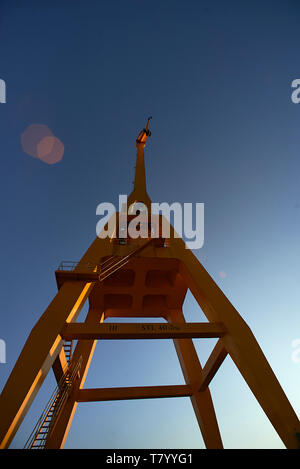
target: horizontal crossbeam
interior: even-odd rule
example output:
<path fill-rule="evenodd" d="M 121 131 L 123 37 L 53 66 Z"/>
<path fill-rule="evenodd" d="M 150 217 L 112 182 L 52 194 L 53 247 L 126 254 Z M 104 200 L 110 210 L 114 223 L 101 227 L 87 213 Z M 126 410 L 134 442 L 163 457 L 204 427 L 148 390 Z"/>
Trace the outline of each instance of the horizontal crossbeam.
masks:
<path fill-rule="evenodd" d="M 75 340 L 120 339 L 169 339 L 192 338 L 207 338 L 222 337 L 225 333 L 225 329 L 222 323 L 214 322 L 216 323 L 183 323 L 177 324 L 155 323 L 115 323 L 99 324 L 77 323 L 66 323 L 61 333 L 62 338 L 66 340 Z"/>
<path fill-rule="evenodd" d="M 87 402 L 100 401 L 119 400 L 142 399 L 160 398 L 183 397 L 187 397 L 192 396 L 192 390 L 190 386 L 186 385 L 172 385 L 168 386 L 157 386 L 135 387 L 106 388 L 86 389 L 80 389 L 77 391 L 76 400 L 78 402 Z"/>
<path fill-rule="evenodd" d="M 95 272 L 89 272 L 69 271 L 57 270 L 55 273 L 57 278 L 61 279 L 64 281 L 79 281 L 94 282 L 99 281 L 99 273 Z"/>

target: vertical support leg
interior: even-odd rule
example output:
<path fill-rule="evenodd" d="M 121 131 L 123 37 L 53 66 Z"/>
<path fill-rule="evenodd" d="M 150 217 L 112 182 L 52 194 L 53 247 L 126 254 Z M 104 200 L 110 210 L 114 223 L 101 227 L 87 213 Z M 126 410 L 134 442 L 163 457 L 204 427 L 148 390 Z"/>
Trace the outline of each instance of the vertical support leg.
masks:
<path fill-rule="evenodd" d="M 80 377 L 75 381 L 73 390 L 65 403 L 64 404 L 55 424 L 48 437 L 46 442 L 45 449 L 62 449 L 64 445 L 78 404 L 75 398 L 77 391 L 83 387 L 94 351 L 97 341 L 95 340 L 79 340 L 74 351 L 72 359 L 72 363 L 76 364 L 78 360 L 82 357 L 82 362 L 80 372 Z M 90 310 L 87 315 L 86 322 L 91 323 L 96 323 L 103 322 L 104 318 L 104 314 L 99 316 L 99 310 Z"/>
<path fill-rule="evenodd" d="M 60 333 L 63 326 L 66 321 L 70 322 L 76 318 L 86 299 L 92 287 L 92 283 L 80 282 L 66 282 L 61 288 L 49 306 L 31 332 L 2 392 L 0 398 L 0 448 L 7 448 L 19 427 L 41 385 L 48 373 L 61 349 L 63 343 Z"/>
<path fill-rule="evenodd" d="M 251 330 L 194 255 L 184 247 L 182 240 L 174 240 L 178 256 L 182 261 L 180 268 L 180 272 L 201 308 L 209 321 L 222 321 L 228 332 L 222 339 L 224 346 L 242 375 L 278 434 L 287 448 L 292 449 L 299 449 L 300 422 L 254 336 Z"/>
<path fill-rule="evenodd" d="M 202 369 L 192 339 L 174 339 L 174 343 L 186 383 L 192 387 L 193 393 L 191 400 L 195 413 L 206 447 L 210 449 L 219 449 L 223 448 L 222 442 L 216 417 L 209 389 L 207 388 L 203 391 L 199 391 L 201 381 Z M 185 321 L 182 311 L 173 310 L 170 314 L 168 319 L 170 323 L 174 322 L 175 323 L 185 322 Z"/>

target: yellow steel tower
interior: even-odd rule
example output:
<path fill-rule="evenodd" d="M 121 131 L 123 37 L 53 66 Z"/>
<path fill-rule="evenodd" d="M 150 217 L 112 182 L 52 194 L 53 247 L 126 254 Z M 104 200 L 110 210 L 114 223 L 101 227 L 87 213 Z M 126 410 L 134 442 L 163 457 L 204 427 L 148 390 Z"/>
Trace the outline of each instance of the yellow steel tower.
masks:
<path fill-rule="evenodd" d="M 149 228 L 148 237 L 135 239 L 120 235 L 119 227 L 136 215 L 120 214 L 116 217 L 117 223 L 115 231 L 107 238 L 97 237 L 77 264 L 62 264 L 56 272 L 58 292 L 31 332 L 4 388 L 0 398 L 0 448 L 8 447 L 51 367 L 59 384 L 27 444 L 28 448 L 63 448 L 78 402 L 189 396 L 205 443 L 207 448 L 222 448 L 222 442 L 209 388 L 209 384 L 227 355 L 231 357 L 280 437 L 287 448 L 299 448 L 300 422 L 250 329 L 201 264 L 181 239 L 175 236 L 172 226 L 169 239 L 164 239 L 162 235 L 162 223 L 168 223 L 162 215 L 153 216 L 151 227 L 148 218 L 140 214 L 143 226 Z M 186 385 L 85 389 L 84 384 L 97 339 L 157 339 L 172 338 L 185 379 Z M 149 121 L 136 140 L 137 154 L 136 171 L 133 191 L 129 196 L 128 205 L 143 202 L 151 214 L 151 201 L 146 190 L 144 151 L 147 138 L 150 134 Z M 187 290 L 191 291 L 207 318 L 207 323 L 185 323 L 182 307 Z M 200 363 L 191 338 L 215 337 L 219 339 L 203 368 Z M 163 317 L 167 323 L 103 323 L 109 317 Z M 89 307 L 85 323 L 76 322 L 79 312 L 88 299 Z M 72 340 L 78 341 L 72 354 Z M 153 221 L 157 237 L 153 237 Z"/>

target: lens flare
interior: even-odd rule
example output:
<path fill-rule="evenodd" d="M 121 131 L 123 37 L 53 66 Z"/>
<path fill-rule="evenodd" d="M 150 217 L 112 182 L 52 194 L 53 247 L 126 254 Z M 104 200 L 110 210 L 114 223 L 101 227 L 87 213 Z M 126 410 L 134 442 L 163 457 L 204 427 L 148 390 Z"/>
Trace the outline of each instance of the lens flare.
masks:
<path fill-rule="evenodd" d="M 41 124 L 32 124 L 21 134 L 21 145 L 25 153 L 35 158 L 37 158 L 47 164 L 54 164 L 62 160 L 64 152 L 64 145 L 58 138 L 54 136 L 53 132 L 45 125 Z"/>
<path fill-rule="evenodd" d="M 40 141 L 37 146 L 37 154 L 39 159 L 48 164 L 54 164 L 58 162 L 62 159 L 64 152 L 64 146 L 61 141 L 57 138 L 53 136 L 47 136 Z"/>

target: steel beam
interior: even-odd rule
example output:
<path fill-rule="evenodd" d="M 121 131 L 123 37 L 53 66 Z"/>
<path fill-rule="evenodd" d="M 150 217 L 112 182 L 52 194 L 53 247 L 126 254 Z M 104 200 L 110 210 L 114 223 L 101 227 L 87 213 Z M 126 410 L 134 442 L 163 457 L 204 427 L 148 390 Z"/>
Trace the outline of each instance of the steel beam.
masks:
<path fill-rule="evenodd" d="M 171 385 L 169 386 L 156 386 L 134 387 L 105 388 L 87 389 L 79 389 L 75 398 L 77 402 L 87 402 L 100 401 L 119 400 L 142 399 L 160 398 L 183 397 L 188 397 L 192 395 L 192 390 L 190 386 L 186 385 Z"/>
<path fill-rule="evenodd" d="M 180 324 L 152 323 L 115 323 L 99 324 L 77 323 L 66 323 L 61 333 L 62 338 L 66 340 L 79 340 L 84 339 L 88 340 L 107 339 L 154 339 L 207 338 L 222 337 L 226 332 L 223 324 L 219 322 L 213 323 L 190 323 Z"/>

